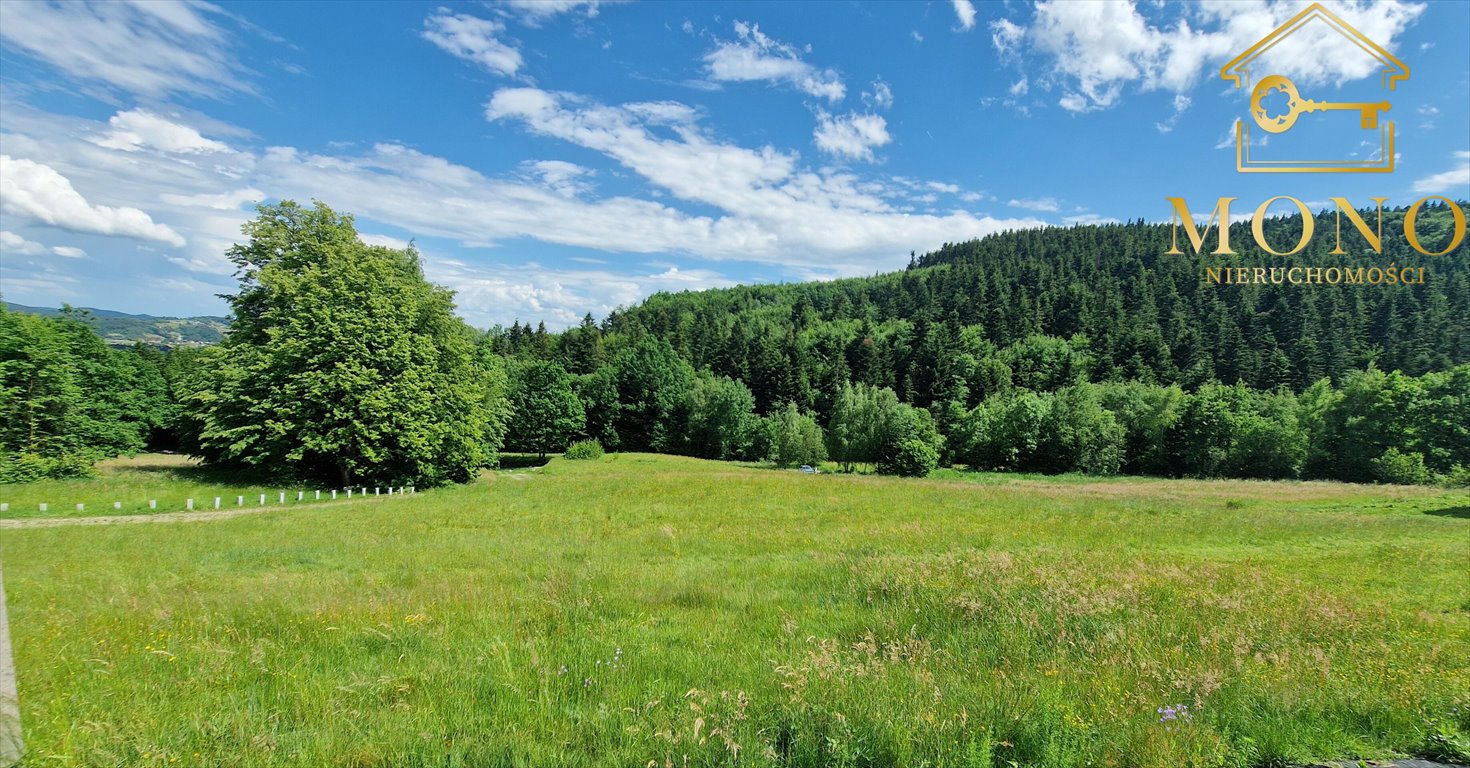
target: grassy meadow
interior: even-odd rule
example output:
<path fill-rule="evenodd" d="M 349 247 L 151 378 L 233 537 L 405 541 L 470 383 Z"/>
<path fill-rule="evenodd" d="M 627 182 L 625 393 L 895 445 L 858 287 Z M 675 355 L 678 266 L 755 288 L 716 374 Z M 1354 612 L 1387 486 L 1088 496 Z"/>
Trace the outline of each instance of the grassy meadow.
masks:
<path fill-rule="evenodd" d="M 1424 488 L 1232 481 L 1105 480 L 949 473 L 923 480 L 801 473 L 672 457 L 631 454 L 488 474 L 479 483 L 366 503 L 305 506 L 217 521 L 0 530 L 29 766 L 830 766 L 1141 766 L 1277 766 L 1317 759 L 1414 755 L 1465 760 L 1470 726 L 1470 493 Z M 110 501 L 120 485 L 161 498 L 200 478 L 114 466 L 72 488 Z M 7 500 L 36 489 L 0 487 Z"/>

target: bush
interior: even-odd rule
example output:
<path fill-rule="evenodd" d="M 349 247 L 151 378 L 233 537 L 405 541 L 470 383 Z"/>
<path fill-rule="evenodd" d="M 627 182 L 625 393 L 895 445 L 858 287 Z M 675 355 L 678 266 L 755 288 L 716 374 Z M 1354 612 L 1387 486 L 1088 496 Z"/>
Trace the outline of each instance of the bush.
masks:
<path fill-rule="evenodd" d="M 87 477 L 93 475 L 93 465 L 97 457 L 84 454 L 67 454 L 50 457 L 28 452 L 4 452 L 0 457 L 0 484 L 20 483 L 43 479 L 58 479 Z"/>
<path fill-rule="evenodd" d="M 1470 466 L 1465 466 L 1461 465 L 1453 468 L 1448 472 L 1442 475 L 1437 479 L 1437 483 L 1445 487 L 1454 488 L 1470 488 Z"/>
<path fill-rule="evenodd" d="M 921 439 L 907 439 L 899 443 L 893 453 L 878 463 L 877 471 L 881 474 L 909 477 L 925 477 L 938 466 L 938 451 L 928 442 Z"/>
<path fill-rule="evenodd" d="M 594 460 L 602 458 L 605 452 L 600 442 L 596 438 L 572 442 L 564 454 L 564 458 L 572 460 Z"/>
<path fill-rule="evenodd" d="M 1402 452 L 1395 448 L 1389 448 L 1383 455 L 1373 461 L 1373 478 L 1379 482 L 1397 484 L 1427 484 L 1430 479 L 1430 473 L 1425 464 L 1423 455 L 1416 452 Z"/>

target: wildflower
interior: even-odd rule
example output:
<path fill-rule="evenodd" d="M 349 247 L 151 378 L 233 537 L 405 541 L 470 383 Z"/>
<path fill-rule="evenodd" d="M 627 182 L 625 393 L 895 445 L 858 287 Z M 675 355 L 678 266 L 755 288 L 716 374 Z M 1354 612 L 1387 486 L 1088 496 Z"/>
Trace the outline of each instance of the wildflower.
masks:
<path fill-rule="evenodd" d="M 1158 708 L 1157 712 L 1160 716 L 1159 722 L 1166 725 L 1166 730 L 1172 730 L 1173 725 L 1179 723 L 1188 722 L 1192 720 L 1192 716 L 1187 705 L 1183 704 L 1177 705 L 1170 705 Z"/>

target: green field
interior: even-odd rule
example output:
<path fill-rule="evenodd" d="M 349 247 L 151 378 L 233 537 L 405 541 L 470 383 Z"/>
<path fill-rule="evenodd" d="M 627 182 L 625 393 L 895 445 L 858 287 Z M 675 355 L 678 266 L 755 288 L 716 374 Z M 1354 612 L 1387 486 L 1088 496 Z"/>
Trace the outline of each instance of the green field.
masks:
<path fill-rule="evenodd" d="M 1273 766 L 1314 759 L 1413 755 L 1464 758 L 1470 726 L 1470 493 L 1421 488 L 1229 481 L 1100 480 L 949 473 L 923 480 L 821 475 L 632 453 L 487 475 L 479 483 L 391 499 L 292 508 L 216 521 L 0 530 L 29 766 L 1159 766 Z M 113 467 L 72 487 L 75 495 L 181 495 L 177 471 Z M 1161 723 L 1160 708 L 1181 705 L 1189 712 Z M 7 499 L 36 489 L 0 487 Z"/>

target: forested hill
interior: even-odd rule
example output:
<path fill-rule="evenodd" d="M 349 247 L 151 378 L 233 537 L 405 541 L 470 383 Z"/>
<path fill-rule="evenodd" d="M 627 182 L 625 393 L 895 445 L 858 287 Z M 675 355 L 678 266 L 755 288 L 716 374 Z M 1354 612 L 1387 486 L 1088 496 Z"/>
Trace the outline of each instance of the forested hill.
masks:
<path fill-rule="evenodd" d="M 229 329 L 229 318 L 218 316 L 172 317 L 132 314 L 95 308 L 73 308 L 73 314 L 91 326 L 111 346 L 130 346 L 135 343 L 161 347 L 201 346 L 220 342 Z M 6 302 L 5 307 L 11 311 L 43 316 L 58 316 L 67 310 L 28 306 Z"/>
<path fill-rule="evenodd" d="M 832 282 L 757 286 L 650 296 L 643 304 L 609 317 L 603 329 L 634 336 L 646 332 L 668 341 L 693 365 L 742 380 L 751 387 L 762 410 L 783 400 L 818 406 L 845 380 L 892 387 L 902 400 L 921 406 L 945 400 L 979 401 L 997 378 L 1009 376 L 1018 384 L 1045 390 L 1074 377 L 1180 384 L 1191 389 L 1212 380 L 1264 389 L 1304 387 L 1323 377 L 1334 379 L 1369 365 L 1416 374 L 1470 361 L 1470 261 L 1465 243 L 1444 256 L 1422 257 L 1404 242 L 1401 210 L 1383 212 L 1383 255 L 1374 255 L 1349 221 L 1343 221 L 1343 246 L 1352 256 L 1334 256 L 1336 213 L 1319 214 L 1310 246 L 1295 257 L 1273 257 L 1255 246 L 1248 221 L 1231 227 L 1232 257 L 1195 256 L 1180 231 L 1180 244 L 1189 255 L 1164 255 L 1171 245 L 1171 225 L 1136 223 L 1013 231 L 946 247 L 914 259 L 906 271 Z M 1426 267 L 1423 285 L 1218 285 L 1205 282 L 1204 265 Z M 1416 227 L 1427 250 L 1447 246 L 1452 220 L 1448 206 L 1424 206 Z M 1301 231 L 1300 217 L 1279 217 L 1266 222 L 1266 236 L 1279 250 L 1295 242 Z M 590 331 L 586 324 L 563 335 L 563 349 Z M 531 329 L 511 328 L 509 347 L 518 347 L 517 330 L 529 338 Z M 1372 226 L 1376 214 L 1361 213 Z"/>

